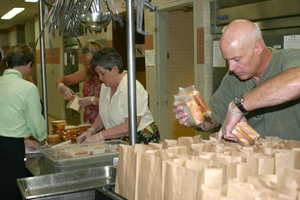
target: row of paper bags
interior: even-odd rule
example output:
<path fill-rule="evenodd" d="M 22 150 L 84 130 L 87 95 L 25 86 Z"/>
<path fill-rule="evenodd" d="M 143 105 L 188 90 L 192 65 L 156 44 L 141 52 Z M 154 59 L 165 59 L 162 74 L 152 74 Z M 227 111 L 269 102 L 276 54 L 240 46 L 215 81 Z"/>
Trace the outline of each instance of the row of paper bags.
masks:
<path fill-rule="evenodd" d="M 194 137 L 182 137 L 177 140 L 167 140 L 159 144 L 152 143 L 148 145 L 137 144 L 133 146 L 124 145 L 120 145 L 116 179 L 115 192 L 128 199 L 148 200 L 197 200 L 233 200 L 237 199 L 250 200 L 267 200 L 284 199 L 291 200 L 300 199 L 300 142 L 291 140 L 287 141 L 274 137 L 259 140 L 255 146 L 251 147 L 243 147 L 236 143 L 221 141 L 217 141 L 212 137 L 208 140 L 202 140 L 200 136 Z"/>

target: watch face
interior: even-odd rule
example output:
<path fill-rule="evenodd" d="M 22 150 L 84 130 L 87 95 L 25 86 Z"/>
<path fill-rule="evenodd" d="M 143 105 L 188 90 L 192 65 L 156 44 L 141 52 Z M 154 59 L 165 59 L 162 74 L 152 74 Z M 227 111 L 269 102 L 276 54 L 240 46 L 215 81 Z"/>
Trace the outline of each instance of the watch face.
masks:
<path fill-rule="evenodd" d="M 240 96 L 240 95 L 236 97 L 235 100 L 235 104 L 237 104 L 237 105 L 242 103 L 243 97 L 244 96 Z"/>

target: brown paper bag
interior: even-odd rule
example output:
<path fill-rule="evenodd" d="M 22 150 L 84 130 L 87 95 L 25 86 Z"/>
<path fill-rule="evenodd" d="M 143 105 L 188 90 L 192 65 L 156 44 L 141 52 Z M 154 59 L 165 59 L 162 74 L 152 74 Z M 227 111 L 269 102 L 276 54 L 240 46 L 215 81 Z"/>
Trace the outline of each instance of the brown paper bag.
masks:
<path fill-rule="evenodd" d="M 266 180 L 259 179 L 261 178 L 259 176 L 255 176 L 251 177 L 249 175 L 246 182 L 252 185 L 255 190 L 260 191 L 260 197 L 266 197 L 270 196 L 277 197 L 279 196 L 279 193 L 278 188 L 274 188 L 270 182 L 268 184 L 264 181 Z M 275 174 L 274 176 L 276 176 Z"/>
<path fill-rule="evenodd" d="M 257 190 L 261 191 L 261 193 L 265 196 L 283 197 L 285 198 L 296 199 L 298 195 L 298 193 L 295 188 L 287 187 L 286 182 L 288 180 L 286 177 L 282 176 L 272 175 L 274 176 L 269 175 L 271 176 L 264 176 L 248 177 L 248 178 L 247 182 L 251 183 L 254 187 Z"/>
<path fill-rule="evenodd" d="M 173 146 L 177 146 L 177 140 L 165 139 L 165 143 L 167 144 L 167 147 Z"/>
<path fill-rule="evenodd" d="M 137 174 L 137 182 L 138 180 L 137 189 L 137 199 L 143 200 L 152 199 L 157 199 L 157 200 L 161 199 L 162 195 L 162 161 L 160 157 L 160 152 L 158 151 L 149 151 L 141 153 L 140 162 L 140 166 L 139 170 Z"/>
<path fill-rule="evenodd" d="M 141 165 L 141 154 L 151 149 L 148 145 L 139 144 L 135 144 L 134 147 L 133 147 L 136 153 L 136 169 L 135 174 L 136 172 L 135 181 L 135 192 L 134 199 L 137 199 L 137 188 L 139 187 L 138 185 L 139 183 L 137 179 L 141 175 L 137 173 L 140 171 Z"/>
<path fill-rule="evenodd" d="M 177 140 L 178 147 L 179 146 L 191 146 L 189 145 L 193 144 L 193 138 L 191 137 L 179 137 Z"/>
<path fill-rule="evenodd" d="M 159 175 L 161 180 L 161 185 L 156 185 L 156 187 L 161 187 L 161 189 L 158 189 L 158 190 L 155 195 L 155 198 L 153 199 L 163 199 L 163 194 L 165 182 L 166 165 L 166 161 L 170 161 L 174 159 L 174 158 L 179 155 L 173 152 L 177 150 L 171 149 L 172 150 L 166 149 L 160 149 L 162 150 L 153 151 L 149 150 L 145 152 L 148 154 L 151 154 L 159 158 L 161 166 L 161 175 Z M 149 174 L 148 177 L 151 178 L 154 176 L 156 176 L 156 174 L 153 175 Z M 142 170 L 141 170 L 140 174 L 143 174 Z M 160 198 L 157 197 L 161 194 Z M 158 160 L 154 161 L 157 162 L 157 161 Z M 154 170 L 150 171 L 153 172 L 153 171 Z M 154 167 L 156 167 L 155 165 Z M 139 168 L 141 169 L 143 168 Z"/>
<path fill-rule="evenodd" d="M 261 196 L 261 192 L 254 189 L 253 185 L 248 183 L 243 182 L 236 179 L 230 179 L 228 183 L 227 197 L 232 198 L 247 200 L 252 200 L 256 198 Z"/>
<path fill-rule="evenodd" d="M 285 176 L 289 176 L 293 177 L 293 179 L 299 183 L 300 183 L 300 170 L 296 169 L 287 168 L 284 170 L 284 174 Z"/>
<path fill-rule="evenodd" d="M 193 143 L 194 144 L 199 143 L 203 143 L 203 139 L 202 139 L 201 135 L 199 135 L 192 137 Z"/>
<path fill-rule="evenodd" d="M 221 192 L 222 192 L 220 188 L 210 187 L 212 186 L 207 186 L 203 184 L 201 186 L 201 195 L 200 200 L 219 200 L 221 196 Z"/>
<path fill-rule="evenodd" d="M 182 155 L 183 154 L 187 154 L 187 146 L 172 146 L 167 149 L 169 150 L 174 150 L 174 153 L 177 154 Z"/>
<path fill-rule="evenodd" d="M 163 195 L 163 199 L 166 200 L 181 200 L 183 199 L 196 200 L 199 195 L 200 191 L 200 184 L 199 186 L 200 177 L 203 176 L 203 171 L 205 170 L 196 170 L 187 168 L 183 166 L 181 162 L 177 163 L 169 161 L 166 161 L 165 179 Z"/>
<path fill-rule="evenodd" d="M 258 175 L 265 174 L 274 174 L 275 172 L 275 158 L 270 156 L 264 156 L 263 154 L 257 153 L 255 153 L 251 156 L 258 158 Z"/>
<path fill-rule="evenodd" d="M 198 143 L 194 144 L 191 144 L 191 145 L 187 147 L 187 154 L 190 155 L 197 155 L 201 153 L 203 151 L 204 143 Z"/>
<path fill-rule="evenodd" d="M 229 179 L 232 179 L 237 177 L 237 163 L 230 163 L 225 160 L 222 160 L 218 161 L 218 158 L 215 158 L 214 161 L 215 161 L 213 166 L 218 168 L 222 169 L 222 178 L 223 182 L 222 183 L 223 185 L 228 184 Z"/>
<path fill-rule="evenodd" d="M 126 198 L 127 199 L 134 199 L 135 192 L 135 188 L 136 160 L 136 152 L 134 151 L 132 146 L 126 145 L 119 145 L 119 155 L 118 162 L 116 179 L 115 190 L 116 193 Z"/>
<path fill-rule="evenodd" d="M 292 148 L 293 156 L 293 163 L 294 161 L 293 168 L 296 169 L 300 169 L 300 148 L 294 148 L 293 150 Z"/>
<path fill-rule="evenodd" d="M 163 143 L 148 143 L 148 146 L 152 149 L 154 150 L 159 149 L 163 149 Z"/>
<path fill-rule="evenodd" d="M 203 152 L 209 152 L 216 153 L 216 146 L 211 146 L 213 145 L 209 144 L 206 143 L 203 147 Z"/>
<path fill-rule="evenodd" d="M 257 168 L 255 169 L 253 168 L 253 164 L 249 163 L 238 163 L 237 166 L 237 180 L 244 182 L 247 178 L 248 176 L 257 175 Z"/>
<path fill-rule="evenodd" d="M 283 150 L 285 149 L 279 150 L 277 148 L 275 155 L 275 174 L 278 175 L 283 175 L 284 173 L 284 169 L 287 168 L 294 168 L 294 161 L 293 154 L 291 150 Z"/>
<path fill-rule="evenodd" d="M 300 141 L 293 140 L 289 140 L 285 143 L 285 147 L 290 150 L 296 148 L 300 148 Z"/>
<path fill-rule="evenodd" d="M 117 172 L 115 188 L 115 192 L 129 200 L 136 199 L 136 195 L 137 191 L 136 192 L 137 184 L 138 184 L 136 178 L 137 171 L 139 171 L 140 165 L 140 154 L 141 152 L 145 152 L 150 149 L 147 145 L 139 144 L 133 145 L 135 146 L 121 145 L 119 147 L 119 154 Z"/>

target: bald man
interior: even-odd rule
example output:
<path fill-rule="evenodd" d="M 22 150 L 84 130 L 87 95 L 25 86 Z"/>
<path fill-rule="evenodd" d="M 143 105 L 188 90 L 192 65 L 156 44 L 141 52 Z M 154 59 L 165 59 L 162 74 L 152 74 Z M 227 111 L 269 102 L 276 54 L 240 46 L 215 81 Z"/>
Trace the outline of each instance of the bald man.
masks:
<path fill-rule="evenodd" d="M 265 46 L 261 31 L 257 25 L 247 20 L 235 20 L 228 25 L 225 30 L 220 41 L 220 48 L 223 58 L 229 63 L 229 71 L 224 77 L 219 88 L 214 94 L 208 103 L 213 115 L 213 120 L 205 122 L 203 131 L 208 131 L 222 124 L 222 126 L 219 132 L 218 139 L 224 138 L 237 141 L 237 138 L 231 133 L 233 128 L 242 117 L 246 117 L 249 123 L 262 137 L 269 136 L 277 136 L 283 139 L 289 139 L 300 140 L 300 98 L 300 58 L 300 49 L 292 49 L 278 50 Z M 187 122 L 187 113 L 183 112 L 183 108 L 174 103 L 173 109 L 180 124 L 191 127 Z"/>

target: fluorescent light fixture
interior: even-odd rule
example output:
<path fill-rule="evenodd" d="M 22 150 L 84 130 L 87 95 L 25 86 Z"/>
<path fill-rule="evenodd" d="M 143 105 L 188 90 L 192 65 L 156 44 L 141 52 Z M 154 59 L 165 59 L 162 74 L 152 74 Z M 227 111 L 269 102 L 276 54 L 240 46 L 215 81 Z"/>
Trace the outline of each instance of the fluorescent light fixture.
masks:
<path fill-rule="evenodd" d="M 24 10 L 26 8 L 13 8 L 12 10 L 7 13 L 3 16 L 2 15 L 1 19 L 10 19 L 14 17 L 16 15 Z"/>
<path fill-rule="evenodd" d="M 38 2 L 38 0 L 25 0 L 25 2 Z"/>

